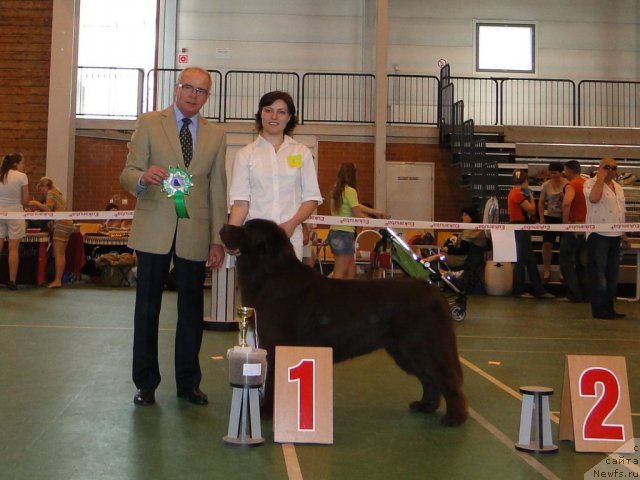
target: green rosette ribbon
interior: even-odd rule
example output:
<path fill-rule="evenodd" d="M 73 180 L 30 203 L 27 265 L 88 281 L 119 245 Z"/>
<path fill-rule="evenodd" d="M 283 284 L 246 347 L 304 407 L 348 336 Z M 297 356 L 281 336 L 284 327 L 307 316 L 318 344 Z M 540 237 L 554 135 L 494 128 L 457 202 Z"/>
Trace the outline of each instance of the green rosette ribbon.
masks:
<path fill-rule="evenodd" d="M 173 198 L 176 211 L 179 218 L 190 218 L 186 208 L 184 195 L 189 195 L 189 189 L 194 185 L 191 181 L 191 176 L 188 171 L 178 166 L 169 168 L 169 175 L 162 183 L 162 191 L 167 193 L 168 198 Z"/>

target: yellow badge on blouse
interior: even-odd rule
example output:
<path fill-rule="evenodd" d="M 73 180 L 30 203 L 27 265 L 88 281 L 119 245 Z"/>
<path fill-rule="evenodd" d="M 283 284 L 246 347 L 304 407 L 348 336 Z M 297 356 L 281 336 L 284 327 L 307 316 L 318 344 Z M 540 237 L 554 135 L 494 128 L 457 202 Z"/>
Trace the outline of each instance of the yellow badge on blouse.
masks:
<path fill-rule="evenodd" d="M 295 154 L 297 155 L 292 155 L 288 156 L 288 163 L 291 168 L 301 168 L 302 166 L 302 155 L 300 154 Z"/>

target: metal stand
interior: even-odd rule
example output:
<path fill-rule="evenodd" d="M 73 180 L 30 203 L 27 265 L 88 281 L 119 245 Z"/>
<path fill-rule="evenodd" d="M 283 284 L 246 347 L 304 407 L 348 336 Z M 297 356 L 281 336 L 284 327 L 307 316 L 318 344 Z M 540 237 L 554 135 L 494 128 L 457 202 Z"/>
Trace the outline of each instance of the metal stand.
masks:
<path fill-rule="evenodd" d="M 533 386 L 520 387 L 520 391 L 523 395 L 519 438 L 519 442 L 515 444 L 515 448 L 519 450 L 531 452 L 553 453 L 558 451 L 558 447 L 552 443 L 552 439 L 549 404 L 549 396 L 553 394 L 553 389 L 547 387 Z M 533 427 L 534 438 L 532 440 L 532 425 Z"/>
<path fill-rule="evenodd" d="M 245 446 L 257 446 L 264 443 L 264 439 L 261 435 L 260 415 L 259 404 L 259 387 L 239 386 L 233 385 L 233 390 L 232 403 L 227 436 L 223 437 L 223 441 L 232 445 Z M 247 422 L 248 418 L 250 422 L 249 427 L 250 433 L 247 432 Z"/>

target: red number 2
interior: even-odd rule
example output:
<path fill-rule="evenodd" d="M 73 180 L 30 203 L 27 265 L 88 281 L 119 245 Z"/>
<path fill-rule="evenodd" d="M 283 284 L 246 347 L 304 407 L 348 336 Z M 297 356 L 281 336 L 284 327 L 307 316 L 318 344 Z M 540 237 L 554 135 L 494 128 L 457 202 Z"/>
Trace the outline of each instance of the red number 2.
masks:
<path fill-rule="evenodd" d="M 298 364 L 288 369 L 288 382 L 298 382 L 298 431 L 315 431 L 315 359 L 302 359 Z"/>
<path fill-rule="evenodd" d="M 579 381 L 579 393 L 581 397 L 599 397 L 585 418 L 583 426 L 583 439 L 588 440 L 603 440 L 620 441 L 625 439 L 624 425 L 610 424 L 605 423 L 617 407 L 620 399 L 620 386 L 617 376 L 611 371 L 601 367 L 595 367 L 584 370 L 581 375 Z"/>

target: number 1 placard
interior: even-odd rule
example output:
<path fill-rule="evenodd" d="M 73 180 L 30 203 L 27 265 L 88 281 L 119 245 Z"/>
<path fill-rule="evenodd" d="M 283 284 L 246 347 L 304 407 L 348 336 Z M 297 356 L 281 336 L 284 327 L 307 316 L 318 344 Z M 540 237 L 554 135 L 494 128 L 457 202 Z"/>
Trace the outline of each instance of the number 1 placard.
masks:
<path fill-rule="evenodd" d="M 612 452 L 621 449 L 633 436 L 625 357 L 567 355 L 566 360 L 559 433 L 559 440 L 575 440 L 575 449 L 579 452 Z"/>
<path fill-rule="evenodd" d="M 281 443 L 312 443 L 333 444 L 333 368 L 332 349 L 320 347 L 291 347 L 277 346 L 275 356 L 274 441 Z"/>

